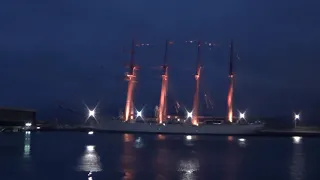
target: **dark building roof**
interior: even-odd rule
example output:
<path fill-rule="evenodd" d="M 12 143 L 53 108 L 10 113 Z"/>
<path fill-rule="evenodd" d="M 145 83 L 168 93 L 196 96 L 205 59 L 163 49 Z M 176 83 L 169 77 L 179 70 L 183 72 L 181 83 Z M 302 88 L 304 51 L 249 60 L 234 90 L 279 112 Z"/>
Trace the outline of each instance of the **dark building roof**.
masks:
<path fill-rule="evenodd" d="M 36 110 L 32 109 L 28 109 L 18 108 L 4 107 L 0 107 L 0 110 L 5 110 L 20 111 L 25 111 L 32 112 L 36 112 Z"/>

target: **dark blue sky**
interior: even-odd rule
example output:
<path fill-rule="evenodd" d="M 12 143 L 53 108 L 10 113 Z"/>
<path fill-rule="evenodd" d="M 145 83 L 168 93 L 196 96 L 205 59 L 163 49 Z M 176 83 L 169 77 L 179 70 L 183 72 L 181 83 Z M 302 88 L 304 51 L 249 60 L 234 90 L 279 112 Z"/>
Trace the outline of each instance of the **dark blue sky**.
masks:
<path fill-rule="evenodd" d="M 204 77 L 202 88 L 208 90 L 214 102 L 214 115 L 225 116 L 228 81 L 228 44 L 232 38 L 235 42 L 235 48 L 241 59 L 236 61 L 236 72 L 235 107 L 241 109 L 248 109 L 252 115 L 289 115 L 294 110 L 301 110 L 310 117 L 316 115 L 320 97 L 318 93 L 320 89 L 318 71 L 319 67 L 320 27 L 319 19 L 320 15 L 318 8 L 320 4 L 317 0 L 303 1 L 299 0 L 283 1 L 268 0 L 256 1 L 251 0 L 201 1 L 183 1 L 168 0 L 156 1 L 140 0 L 94 1 L 76 0 L 58 0 L 54 1 L 36 0 L 27 1 L 15 0 L 0 3 L 0 75 L 1 81 L 0 106 L 35 108 L 39 110 L 40 118 L 52 118 L 57 111 L 58 100 L 69 107 L 82 111 L 81 99 L 93 107 L 99 99 L 104 98 L 100 105 L 102 114 L 107 114 L 123 107 L 126 93 L 126 83 L 124 79 L 125 65 L 129 58 L 129 54 L 123 52 L 123 48 L 129 48 L 133 36 L 140 42 L 153 43 L 153 47 L 137 49 L 136 60 L 141 69 L 139 73 L 139 82 L 137 86 L 136 105 L 141 108 L 146 103 L 151 109 L 158 103 L 160 88 L 160 71 L 154 68 L 162 63 L 164 50 L 164 42 L 167 38 L 178 42 L 169 50 L 170 78 L 170 94 L 191 108 L 194 87 L 193 74 L 195 70 L 196 48 L 182 43 L 186 40 L 197 39 L 216 42 L 222 46 L 211 51 L 203 49 Z"/>

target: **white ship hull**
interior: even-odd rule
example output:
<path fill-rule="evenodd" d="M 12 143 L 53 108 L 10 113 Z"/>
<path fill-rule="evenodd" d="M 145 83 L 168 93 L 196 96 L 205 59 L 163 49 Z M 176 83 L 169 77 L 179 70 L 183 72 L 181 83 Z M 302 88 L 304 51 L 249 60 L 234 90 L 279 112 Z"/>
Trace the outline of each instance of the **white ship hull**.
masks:
<path fill-rule="evenodd" d="M 208 125 L 204 125 L 194 126 L 186 124 L 171 124 L 161 125 L 153 123 L 130 123 L 124 122 L 117 120 L 109 120 L 111 121 L 106 121 L 98 125 L 98 129 L 109 131 L 123 132 L 142 133 L 175 134 L 192 134 L 196 135 L 197 134 L 226 135 L 237 135 L 254 134 L 263 128 L 263 124 L 249 124 L 245 125 L 235 124 L 228 124 Z"/>

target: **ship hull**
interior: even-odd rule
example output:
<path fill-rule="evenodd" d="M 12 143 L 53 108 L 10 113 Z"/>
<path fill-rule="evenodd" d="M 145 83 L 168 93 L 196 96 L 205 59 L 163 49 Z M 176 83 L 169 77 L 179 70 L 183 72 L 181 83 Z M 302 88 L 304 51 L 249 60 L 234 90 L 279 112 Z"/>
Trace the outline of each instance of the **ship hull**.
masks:
<path fill-rule="evenodd" d="M 162 125 L 151 123 L 130 123 L 113 120 L 99 124 L 97 128 L 101 130 L 108 131 L 118 132 L 137 133 L 146 133 L 169 134 L 190 134 L 199 135 L 203 134 L 212 135 L 248 135 L 257 133 L 263 128 L 263 124 L 249 124 L 245 125 L 235 124 L 230 124 L 208 125 L 204 125 L 194 126 L 186 124 L 170 124 Z"/>

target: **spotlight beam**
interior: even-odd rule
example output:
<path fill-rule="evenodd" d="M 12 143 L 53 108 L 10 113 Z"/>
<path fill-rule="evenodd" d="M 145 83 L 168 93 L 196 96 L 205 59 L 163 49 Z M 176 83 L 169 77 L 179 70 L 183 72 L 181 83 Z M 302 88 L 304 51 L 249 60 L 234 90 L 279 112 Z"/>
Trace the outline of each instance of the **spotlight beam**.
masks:
<path fill-rule="evenodd" d="M 133 110 L 134 105 L 133 102 L 134 91 L 136 79 L 136 72 L 137 68 L 134 62 L 134 56 L 135 52 L 134 48 L 136 45 L 134 40 L 132 40 L 132 44 L 130 61 L 130 68 L 128 73 L 126 73 L 126 79 L 128 82 L 127 96 L 125 110 L 125 119 L 123 120 L 127 121 L 130 120 L 134 112 L 132 112 Z"/>
<path fill-rule="evenodd" d="M 198 125 L 198 118 L 199 100 L 199 96 L 200 80 L 200 76 L 202 67 L 200 57 L 200 49 L 201 43 L 202 42 L 198 41 L 197 46 L 197 65 L 195 77 L 196 85 L 194 97 L 193 102 L 193 108 L 192 113 L 193 111 L 192 120 L 192 124 L 194 125 Z"/>
<path fill-rule="evenodd" d="M 166 119 L 167 115 L 167 103 L 168 85 L 168 69 L 167 58 L 168 44 L 172 44 L 170 40 L 169 42 L 167 39 L 165 46 L 165 51 L 164 62 L 162 68 L 163 69 L 162 76 L 162 81 L 161 88 L 159 105 L 158 116 L 158 123 L 161 124 L 162 124 L 165 119 Z"/>
<path fill-rule="evenodd" d="M 232 123 L 233 121 L 233 103 L 234 85 L 234 79 L 233 62 L 233 58 L 234 52 L 233 45 L 233 41 L 231 41 L 230 48 L 230 54 L 229 71 L 229 77 L 230 81 L 228 95 L 227 97 L 228 111 L 227 117 L 229 122 Z"/>

